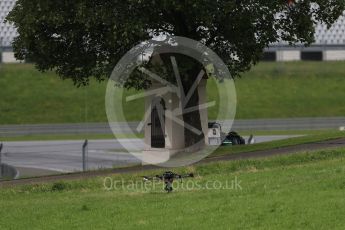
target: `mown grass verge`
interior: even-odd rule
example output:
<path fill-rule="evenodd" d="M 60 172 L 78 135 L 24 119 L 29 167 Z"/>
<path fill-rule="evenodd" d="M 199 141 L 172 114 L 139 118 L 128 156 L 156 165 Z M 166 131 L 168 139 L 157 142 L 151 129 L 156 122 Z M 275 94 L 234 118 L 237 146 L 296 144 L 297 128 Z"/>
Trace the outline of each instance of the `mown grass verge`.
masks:
<path fill-rule="evenodd" d="M 343 216 L 345 211 L 345 199 L 344 195 L 345 187 L 345 149 L 338 149 L 281 156 L 257 160 L 246 160 L 230 162 L 221 162 L 176 169 L 179 173 L 195 172 L 196 178 L 185 180 L 181 186 L 178 181 L 174 183 L 175 191 L 167 195 L 162 189 L 162 183 L 145 187 L 140 187 L 142 173 L 109 176 L 106 190 L 104 186 L 105 178 L 101 177 L 86 180 L 64 181 L 39 185 L 28 185 L 0 189 L 1 214 L 0 229 L 22 229 L 28 226 L 37 229 L 83 229 L 87 228 L 108 229 L 149 229 L 167 226 L 172 229 L 179 229 L 183 228 L 192 229 L 242 229 L 246 228 L 269 229 L 342 229 L 345 223 Z M 161 171 L 144 172 L 154 175 Z M 237 187 L 230 187 L 236 181 Z M 109 180 L 114 184 L 111 188 Z M 119 186 L 113 186 L 117 181 Z M 139 186 L 133 186 L 137 182 Z"/>

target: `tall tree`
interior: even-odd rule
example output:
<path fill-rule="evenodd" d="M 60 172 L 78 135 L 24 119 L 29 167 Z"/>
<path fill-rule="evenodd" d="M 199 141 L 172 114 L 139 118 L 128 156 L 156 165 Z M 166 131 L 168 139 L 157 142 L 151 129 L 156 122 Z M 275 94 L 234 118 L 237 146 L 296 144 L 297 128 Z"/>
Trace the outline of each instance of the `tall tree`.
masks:
<path fill-rule="evenodd" d="M 322 22 L 330 26 L 344 11 L 345 4 L 344 0 L 244 0 L 72 0 L 47 1 L 43 0 L 18 0 L 14 8 L 6 19 L 11 22 L 18 28 L 19 36 L 15 39 L 13 45 L 17 59 L 27 59 L 35 63 L 39 71 L 54 70 L 63 78 L 71 78 L 76 85 L 87 84 L 91 76 L 99 80 L 106 79 L 119 59 L 131 48 L 141 42 L 161 34 L 166 34 L 186 37 L 200 41 L 216 52 L 228 66 L 232 77 L 236 77 L 242 72 L 249 70 L 251 66 L 257 63 L 262 55 L 263 49 L 271 43 L 283 40 L 292 44 L 299 43 L 307 45 L 314 41 L 315 23 Z M 200 138 L 187 134 L 190 144 L 197 142 Z M 127 87 L 144 88 L 148 84 L 137 85 L 133 80 L 133 85 L 127 83 Z M 196 64 L 191 64 L 190 79 L 194 78 Z M 183 118 L 190 121 L 195 114 L 189 114 Z M 197 102 L 198 96 L 194 94 L 196 102 L 192 103 L 188 106 L 192 106 Z M 186 81 L 186 89 L 190 83 Z M 201 127 L 197 123 L 192 126 Z"/>

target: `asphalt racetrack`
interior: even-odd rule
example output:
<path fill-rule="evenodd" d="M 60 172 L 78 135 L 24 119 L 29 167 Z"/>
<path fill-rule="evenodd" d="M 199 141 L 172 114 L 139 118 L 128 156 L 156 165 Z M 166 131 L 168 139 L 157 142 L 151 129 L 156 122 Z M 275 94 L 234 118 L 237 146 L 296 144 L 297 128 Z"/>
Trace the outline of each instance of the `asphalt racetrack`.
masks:
<path fill-rule="evenodd" d="M 16 167 L 19 171 L 21 177 L 37 176 L 82 171 L 82 150 L 83 140 L 77 141 L 36 141 L 14 142 L 4 142 L 4 147 L 2 151 L 2 162 Z M 142 163 L 133 155 L 140 155 L 141 151 L 144 147 L 143 139 L 121 139 L 117 140 L 89 140 L 86 165 L 88 170 L 92 170 L 128 166 Z M 261 136 L 255 137 L 257 143 L 296 137 L 296 135 L 278 135 L 274 136 Z M 128 154 L 129 151 L 134 154 Z"/>
<path fill-rule="evenodd" d="M 244 159 L 266 157 L 277 155 L 291 154 L 296 153 L 303 151 L 309 150 L 320 150 L 324 149 L 345 147 L 345 138 L 341 138 L 337 139 L 310 143 L 297 145 L 278 148 L 266 150 L 262 150 L 237 154 L 225 155 L 221 156 L 209 157 L 197 163 L 201 164 L 218 161 L 228 161 Z M 101 176 L 106 176 L 112 174 L 120 174 L 138 172 L 145 173 L 143 172 L 147 170 L 158 169 L 158 166 L 150 165 L 136 165 L 138 166 L 118 168 L 109 170 L 91 171 L 86 172 L 82 173 L 64 174 L 59 175 L 45 176 L 38 177 L 4 181 L 0 181 L 0 187 L 7 186 L 30 184 L 43 183 L 56 181 L 63 180 L 69 180 L 84 179 L 92 177 Z"/>

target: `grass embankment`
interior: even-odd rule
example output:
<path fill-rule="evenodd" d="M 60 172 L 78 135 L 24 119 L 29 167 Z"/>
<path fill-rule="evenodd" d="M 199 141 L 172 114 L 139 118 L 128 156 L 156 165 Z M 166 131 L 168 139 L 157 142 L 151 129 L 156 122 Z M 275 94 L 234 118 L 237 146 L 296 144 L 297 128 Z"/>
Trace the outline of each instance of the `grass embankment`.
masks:
<path fill-rule="evenodd" d="M 344 62 L 293 62 L 291 63 L 261 63 L 249 72 L 244 74 L 242 78 L 236 80 L 236 85 L 238 100 L 236 119 L 263 118 L 310 117 L 337 116 L 345 116 L 345 92 L 342 88 L 345 84 L 345 73 Z M 90 87 L 75 88 L 70 80 L 61 81 L 54 73 L 48 72 L 42 74 L 35 70 L 31 64 L 13 64 L 11 65 L 2 65 L 0 69 L 0 124 L 21 124 L 54 123 L 99 122 L 107 121 L 104 105 L 106 82 L 100 83 L 92 81 Z M 129 103 L 125 106 L 126 119 L 131 120 L 142 120 L 144 105 L 143 100 L 137 100 Z M 211 83 L 208 86 L 209 98 L 217 96 L 215 85 Z M 214 119 L 216 111 L 210 108 L 209 115 L 210 119 Z"/>
<path fill-rule="evenodd" d="M 155 188 L 150 184 L 145 188 L 140 186 L 143 173 L 111 176 L 107 181 L 106 185 L 110 187 L 110 181 L 119 181 L 116 187 L 108 191 L 103 186 L 104 178 L 96 178 L 79 181 L 62 182 L 50 184 L 19 186 L 12 188 L 1 188 L 0 193 L 1 210 L 0 229 L 22 229 L 28 226 L 33 229 L 151 229 L 159 228 L 182 229 L 269 229 L 342 229 L 345 224 L 345 195 L 345 149 L 318 152 L 290 155 L 258 160 L 246 160 L 230 162 L 222 162 L 177 169 L 178 172 L 188 172 L 193 171 L 197 178 L 185 180 L 183 184 L 174 183 L 175 191 L 167 195 L 162 189 L 162 184 L 156 184 Z M 156 174 L 161 172 L 153 171 L 144 174 Z M 232 186 L 232 181 L 237 181 L 237 186 Z M 133 187 L 132 181 L 139 185 Z"/>

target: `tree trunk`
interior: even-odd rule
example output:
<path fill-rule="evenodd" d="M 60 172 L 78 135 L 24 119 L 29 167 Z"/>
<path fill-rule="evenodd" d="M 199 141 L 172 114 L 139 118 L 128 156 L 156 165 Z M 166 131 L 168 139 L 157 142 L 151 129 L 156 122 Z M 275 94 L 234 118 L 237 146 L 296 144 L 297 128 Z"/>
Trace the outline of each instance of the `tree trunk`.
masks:
<path fill-rule="evenodd" d="M 183 119 L 186 124 L 184 128 L 185 147 L 187 148 L 196 145 L 195 147 L 198 147 L 204 145 L 204 134 L 202 128 L 200 113 L 199 109 L 191 112 L 183 112 Z M 192 86 L 196 80 L 197 77 L 201 70 L 198 66 L 187 71 L 188 76 L 184 77 L 182 82 L 184 90 L 185 95 L 187 95 Z M 185 110 L 189 108 L 198 107 L 199 105 L 199 99 L 198 86 L 189 100 L 186 105 Z M 189 125 L 200 131 L 200 135 L 193 131 L 187 126 Z"/>

